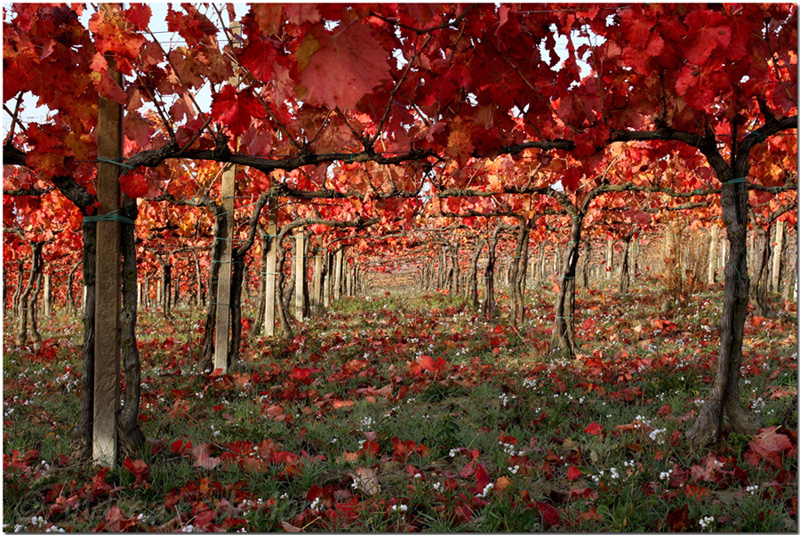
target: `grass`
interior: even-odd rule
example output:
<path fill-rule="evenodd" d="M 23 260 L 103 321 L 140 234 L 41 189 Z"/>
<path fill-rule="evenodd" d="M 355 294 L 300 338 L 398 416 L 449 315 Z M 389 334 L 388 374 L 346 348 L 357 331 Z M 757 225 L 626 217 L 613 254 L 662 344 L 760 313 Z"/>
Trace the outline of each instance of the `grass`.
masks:
<path fill-rule="evenodd" d="M 150 441 L 138 457 L 148 467 L 141 481 L 124 466 L 106 471 L 78 465 L 69 457 L 69 435 L 80 411 L 80 331 L 78 319 L 58 315 L 43 322 L 44 346 L 11 349 L 7 331 L 4 355 L 4 522 L 6 531 L 90 531 L 98 528 L 149 531 L 233 530 L 282 531 L 288 526 L 322 531 L 797 531 L 797 339 L 795 306 L 770 319 L 748 319 L 741 386 L 742 401 L 792 443 L 771 465 L 754 454 L 750 438 L 730 432 L 709 449 L 694 452 L 682 438 L 713 379 L 720 302 L 717 293 L 704 292 L 665 316 L 658 311 L 658 291 L 635 288 L 626 301 L 607 297 L 602 288 L 578 295 L 579 357 L 570 359 L 549 351 L 553 297 L 545 287 L 528 292 L 529 317 L 519 329 L 484 320 L 455 297 L 440 293 L 345 298 L 325 315 L 309 320 L 294 341 L 257 339 L 244 348 L 242 360 L 232 376 L 211 379 L 191 356 L 199 337 L 200 315 L 179 309 L 169 321 L 147 311 L 140 317 L 143 393 L 140 425 Z M 217 466 L 199 466 L 197 448 L 205 448 Z M 507 314 L 507 298 L 498 299 Z"/>

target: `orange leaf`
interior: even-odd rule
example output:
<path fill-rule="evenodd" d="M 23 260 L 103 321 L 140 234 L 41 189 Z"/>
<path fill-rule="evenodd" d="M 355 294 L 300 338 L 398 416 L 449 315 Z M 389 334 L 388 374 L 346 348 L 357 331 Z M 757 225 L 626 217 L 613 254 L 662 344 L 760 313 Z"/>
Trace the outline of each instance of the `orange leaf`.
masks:
<path fill-rule="evenodd" d="M 506 476 L 502 476 L 495 481 L 494 491 L 501 492 L 508 487 L 513 485 L 510 479 Z"/>
<path fill-rule="evenodd" d="M 709 491 L 707 488 L 698 486 L 693 484 L 686 484 L 686 494 L 691 497 L 695 498 L 697 501 L 701 501 L 703 497 L 709 495 Z"/>

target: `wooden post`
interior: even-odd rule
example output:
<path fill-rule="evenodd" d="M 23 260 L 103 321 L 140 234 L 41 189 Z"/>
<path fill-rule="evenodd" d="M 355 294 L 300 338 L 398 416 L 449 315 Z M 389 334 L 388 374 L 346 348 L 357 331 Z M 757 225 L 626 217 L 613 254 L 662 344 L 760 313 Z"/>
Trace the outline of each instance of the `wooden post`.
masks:
<path fill-rule="evenodd" d="M 728 239 L 724 239 L 720 241 L 722 246 L 721 249 L 721 253 L 719 259 L 719 266 L 724 269 L 726 263 L 728 251 L 727 252 L 728 246 Z"/>
<path fill-rule="evenodd" d="M 354 296 L 353 287 L 353 265 L 346 261 L 344 265 L 346 277 L 345 278 L 345 283 L 346 289 L 345 294 L 348 296 Z"/>
<path fill-rule="evenodd" d="M 95 333 L 95 361 L 93 427 L 93 461 L 103 466 L 115 466 L 118 458 L 117 415 L 119 403 L 120 345 L 121 255 L 120 222 L 114 219 L 97 221 Z M 100 97 L 98 105 L 97 143 L 99 159 L 116 159 L 122 157 L 123 137 L 123 108 L 120 104 Z M 117 164 L 100 161 L 97 165 L 97 196 L 99 204 L 98 215 L 117 214 L 121 204 L 119 184 L 119 174 L 120 168 Z M 113 59 L 108 56 L 109 74 L 114 81 L 121 85 L 122 77 L 115 69 Z M 112 9 L 106 5 L 105 9 Z"/>
<path fill-rule="evenodd" d="M 313 271 L 313 284 L 311 302 L 312 300 L 313 313 L 318 316 L 322 311 L 323 297 L 322 277 L 323 259 L 323 250 L 321 246 L 322 238 L 318 237 L 316 238 Z"/>
<path fill-rule="evenodd" d="M 277 275 L 276 271 L 277 257 L 277 218 L 278 214 L 277 207 L 277 199 L 271 198 L 268 202 L 268 221 L 267 232 L 270 238 L 270 247 L 267 253 L 266 265 L 265 290 L 265 307 L 264 332 L 266 336 L 274 336 L 275 332 L 276 280 Z"/>
<path fill-rule="evenodd" d="M 294 255 L 296 277 L 295 278 L 295 318 L 301 323 L 304 319 L 304 291 L 304 282 L 307 277 L 305 259 L 305 236 L 302 229 L 295 234 L 295 257 Z"/>
<path fill-rule="evenodd" d="M 334 299 L 338 300 L 341 296 L 342 277 L 343 257 L 343 249 L 336 250 L 334 261 L 334 282 L 333 295 Z"/>
<path fill-rule="evenodd" d="M 612 278 L 613 264 L 613 245 L 614 241 L 612 237 L 607 239 L 606 254 L 606 279 Z"/>
<path fill-rule="evenodd" d="M 215 347 L 214 368 L 222 369 L 223 373 L 227 373 L 227 359 L 229 343 L 232 266 L 232 255 L 234 227 L 235 195 L 235 185 L 236 165 L 226 164 L 223 168 L 221 191 L 221 205 L 225 213 L 225 231 L 221 237 L 224 241 L 223 252 L 218 277 L 217 298 L 217 309 L 215 333 Z M 232 34 L 241 35 L 241 27 L 235 21 L 231 26 Z M 239 80 L 238 75 L 234 75 L 228 82 L 234 87 L 238 86 Z M 238 48 L 238 44 L 234 41 L 233 46 Z"/>
<path fill-rule="evenodd" d="M 708 285 L 715 284 L 717 263 L 718 261 L 717 257 L 719 241 L 719 227 L 715 225 L 712 225 L 710 232 L 709 259 L 708 257 Z"/>
<path fill-rule="evenodd" d="M 49 317 L 52 313 L 52 303 L 51 282 L 51 278 L 49 274 L 44 274 L 44 315 Z"/>
<path fill-rule="evenodd" d="M 215 334 L 215 356 L 214 365 L 215 369 L 222 369 L 223 373 L 227 373 L 227 358 L 229 342 L 232 265 L 232 254 L 233 242 L 235 179 L 236 165 L 226 164 L 223 169 L 222 180 L 222 191 L 221 204 L 225 213 L 224 217 L 226 221 L 223 225 L 224 231 L 220 238 L 224 240 L 222 257 L 220 263 L 217 293 L 217 312 Z"/>
<path fill-rule="evenodd" d="M 783 253 L 785 229 L 785 223 L 783 220 L 779 220 L 776 225 L 775 236 L 775 245 L 773 250 L 771 279 L 771 287 L 773 292 L 778 293 L 780 292 L 781 267 L 781 258 Z"/>

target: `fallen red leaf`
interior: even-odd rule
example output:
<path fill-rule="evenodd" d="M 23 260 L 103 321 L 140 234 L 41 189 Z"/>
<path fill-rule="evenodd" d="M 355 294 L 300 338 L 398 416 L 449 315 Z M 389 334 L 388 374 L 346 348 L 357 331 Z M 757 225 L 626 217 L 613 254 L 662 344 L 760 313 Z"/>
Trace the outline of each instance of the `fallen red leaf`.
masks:
<path fill-rule="evenodd" d="M 579 478 L 582 474 L 580 470 L 580 469 L 573 465 L 569 469 L 567 474 L 567 478 L 572 481 L 573 481 Z"/>
<path fill-rule="evenodd" d="M 196 461 L 194 466 L 196 466 L 212 470 L 216 468 L 221 462 L 221 458 L 215 458 L 210 455 L 212 445 L 206 443 L 202 443 L 192 447 L 191 452 Z"/>
<path fill-rule="evenodd" d="M 591 422 L 584 430 L 585 432 L 592 435 L 599 435 L 601 434 L 603 429 L 602 425 L 599 424 L 595 422 Z"/>
<path fill-rule="evenodd" d="M 130 530 L 130 528 L 135 527 L 138 523 L 137 519 L 132 517 L 126 517 L 120 508 L 116 505 L 112 505 L 105 518 L 106 530 L 110 532 L 124 532 Z"/>
<path fill-rule="evenodd" d="M 549 526 L 557 526 L 561 524 L 561 519 L 557 509 L 550 505 L 544 502 L 536 501 L 535 504 L 536 507 L 540 512 L 545 523 Z"/>
<path fill-rule="evenodd" d="M 785 435 L 777 432 L 777 427 L 762 428 L 759 434 L 749 443 L 750 449 L 776 468 L 782 468 L 782 452 L 792 448 L 792 444 L 789 438 Z"/>
<path fill-rule="evenodd" d="M 667 517 L 667 521 L 671 531 L 685 531 L 688 527 L 687 521 L 688 519 L 688 505 L 684 505 L 680 508 L 675 508 L 668 512 Z"/>

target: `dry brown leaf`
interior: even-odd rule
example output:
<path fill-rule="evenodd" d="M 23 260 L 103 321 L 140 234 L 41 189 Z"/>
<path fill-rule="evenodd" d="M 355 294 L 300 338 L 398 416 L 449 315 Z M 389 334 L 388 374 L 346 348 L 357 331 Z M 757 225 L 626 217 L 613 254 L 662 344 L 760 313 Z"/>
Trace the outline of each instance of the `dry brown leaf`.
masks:
<path fill-rule="evenodd" d="M 355 469 L 355 474 L 351 474 L 356 481 L 359 489 L 369 496 L 373 496 L 379 493 L 381 488 L 378 479 L 373 470 L 365 467 L 360 467 Z"/>

